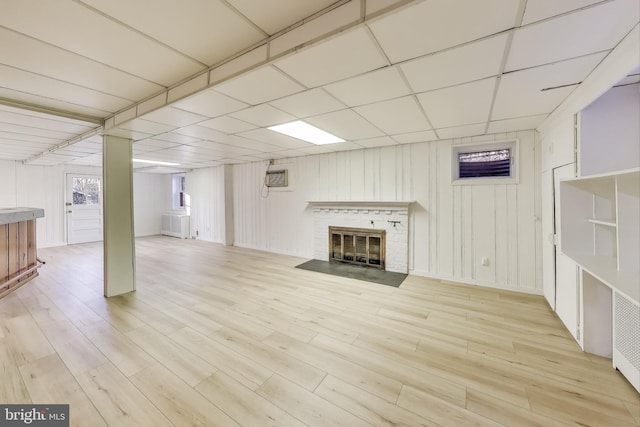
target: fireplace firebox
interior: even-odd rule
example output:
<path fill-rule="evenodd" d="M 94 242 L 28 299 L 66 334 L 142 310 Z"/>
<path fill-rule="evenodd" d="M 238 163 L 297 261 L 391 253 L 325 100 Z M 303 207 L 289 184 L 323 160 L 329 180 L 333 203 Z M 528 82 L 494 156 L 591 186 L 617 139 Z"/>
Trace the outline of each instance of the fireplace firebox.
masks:
<path fill-rule="evenodd" d="M 337 227 L 329 226 L 329 258 L 330 262 L 340 262 L 372 267 L 385 270 L 385 230 L 357 228 Z"/>

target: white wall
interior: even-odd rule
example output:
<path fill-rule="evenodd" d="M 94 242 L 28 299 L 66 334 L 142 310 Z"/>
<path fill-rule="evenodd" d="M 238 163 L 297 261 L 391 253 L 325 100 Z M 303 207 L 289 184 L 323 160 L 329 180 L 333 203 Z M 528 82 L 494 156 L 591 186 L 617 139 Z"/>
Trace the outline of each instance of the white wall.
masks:
<path fill-rule="evenodd" d="M 220 243 L 224 243 L 225 239 L 225 187 L 224 166 L 209 168 L 199 169 L 186 173 L 185 186 L 186 192 L 190 197 L 191 209 L 190 224 L 191 236 L 197 236 L 198 239 Z"/>
<path fill-rule="evenodd" d="M 635 84 L 613 88 L 586 108 L 580 114 L 580 145 L 579 149 L 580 165 L 579 173 L 583 176 L 640 167 L 640 85 Z"/>
<path fill-rule="evenodd" d="M 476 139 L 431 142 L 309 156 L 276 161 L 274 168 L 286 167 L 289 171 L 291 186 L 288 190 L 273 190 L 264 198 L 262 185 L 267 162 L 233 165 L 233 191 L 236 245 L 308 258 L 313 257 L 313 211 L 306 201 L 339 200 L 367 200 L 416 201 L 410 208 L 409 269 L 414 274 L 542 294 L 540 247 L 540 200 L 539 195 L 540 173 L 539 150 L 534 130 L 510 134 L 491 135 Z M 451 185 L 451 145 L 479 141 L 502 140 L 515 137 L 520 139 L 520 183 L 516 185 L 475 185 L 455 186 Z M 218 190 L 187 184 L 193 200 L 199 200 L 212 212 L 220 195 Z M 220 172 L 210 169 L 198 172 L 200 177 L 211 184 L 220 178 Z M 489 258 L 489 266 L 480 266 L 480 257 Z M 213 218 L 207 226 L 211 228 L 216 223 Z M 200 215 L 198 222 L 204 224 Z"/>
<path fill-rule="evenodd" d="M 91 174 L 102 175 L 102 168 L 70 166 L 35 166 L 13 161 L 0 161 L 0 207 L 36 207 L 45 209 L 45 217 L 36 221 L 38 247 L 66 245 L 64 205 L 65 201 L 65 178 L 67 173 Z M 156 174 L 136 174 L 134 176 L 134 195 L 136 236 L 160 234 L 160 216 L 163 211 L 171 208 L 171 187 L 167 176 Z"/>
<path fill-rule="evenodd" d="M 172 175 L 168 174 L 140 173 L 133 173 L 134 210 L 135 232 L 136 237 L 161 234 L 161 217 L 162 213 L 172 209 Z"/>

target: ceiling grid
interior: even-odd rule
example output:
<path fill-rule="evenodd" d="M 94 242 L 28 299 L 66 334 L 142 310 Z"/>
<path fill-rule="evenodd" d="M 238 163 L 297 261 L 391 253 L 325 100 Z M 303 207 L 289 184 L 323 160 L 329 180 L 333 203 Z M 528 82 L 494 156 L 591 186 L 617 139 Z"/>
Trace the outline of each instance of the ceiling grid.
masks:
<path fill-rule="evenodd" d="M 101 133 L 133 138 L 135 155 L 147 160 L 174 160 L 186 169 L 294 156 L 533 129 L 550 116 L 606 60 L 616 46 L 637 32 L 640 12 L 637 0 L 570 0 L 559 2 L 544 0 L 428 0 L 320 0 L 308 3 L 297 0 L 188 0 L 178 3 L 158 3 L 151 0 L 63 0 L 36 7 L 36 0 L 5 0 L 0 18 L 0 159 L 47 165 L 62 163 L 101 166 Z M 268 126 L 302 119 L 347 141 L 320 147 L 270 131 Z M 640 59 L 633 57 L 626 83 L 638 83 L 637 69 Z"/>

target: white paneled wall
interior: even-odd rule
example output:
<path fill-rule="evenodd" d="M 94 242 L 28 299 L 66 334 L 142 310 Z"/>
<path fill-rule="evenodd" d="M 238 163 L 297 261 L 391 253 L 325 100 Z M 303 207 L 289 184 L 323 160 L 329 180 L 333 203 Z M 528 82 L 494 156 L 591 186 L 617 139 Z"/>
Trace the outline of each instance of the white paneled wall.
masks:
<path fill-rule="evenodd" d="M 101 168 L 88 167 L 48 166 L 31 166 L 12 161 L 0 161 L 0 207 L 36 207 L 45 209 L 45 217 L 37 220 L 37 243 L 39 247 L 66 245 L 65 218 L 65 178 L 67 173 L 92 174 L 102 175 Z M 135 173 L 134 179 L 135 229 L 137 236 L 160 234 L 160 217 L 162 212 L 171 208 L 171 183 L 167 175 Z"/>
<path fill-rule="evenodd" d="M 134 217 L 135 233 L 136 237 L 161 234 L 161 214 L 166 211 L 172 209 L 172 175 L 168 174 L 140 173 L 134 173 L 133 177 L 134 195 Z"/>
<path fill-rule="evenodd" d="M 454 186 L 451 182 L 451 145 L 472 142 L 477 139 L 431 142 L 309 156 L 276 161 L 274 168 L 286 167 L 290 171 L 291 191 L 270 191 L 266 198 L 262 185 L 267 162 L 233 165 L 235 228 L 235 245 L 309 258 L 313 257 L 313 211 L 306 201 L 319 200 L 411 200 L 409 240 L 409 269 L 413 274 L 536 293 L 542 293 L 540 254 L 540 166 L 538 146 L 534 130 L 508 134 L 501 134 L 482 137 L 479 141 L 500 140 L 517 137 L 520 143 L 519 185 L 474 185 Z M 202 203 L 214 206 L 219 193 L 202 185 L 189 189 L 193 199 L 203 198 Z M 213 169 L 197 172 L 215 188 L 214 180 L 223 172 Z M 479 261 L 484 257 L 488 258 L 488 265 L 482 266 Z M 206 194 L 200 194 L 197 188 L 202 188 Z"/>
<path fill-rule="evenodd" d="M 220 243 L 224 243 L 224 213 L 224 202 L 225 198 L 224 189 L 224 167 L 215 167 L 217 168 L 197 169 L 191 172 L 187 173 L 185 183 L 186 192 L 190 197 L 191 209 L 190 226 L 191 230 L 190 235 L 195 236 L 199 239 Z"/>

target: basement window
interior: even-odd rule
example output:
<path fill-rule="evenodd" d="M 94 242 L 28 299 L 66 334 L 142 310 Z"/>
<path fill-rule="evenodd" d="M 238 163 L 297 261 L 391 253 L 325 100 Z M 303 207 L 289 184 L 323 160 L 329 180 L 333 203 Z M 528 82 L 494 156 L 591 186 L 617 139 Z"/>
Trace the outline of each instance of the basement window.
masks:
<path fill-rule="evenodd" d="M 499 142 L 452 146 L 452 180 L 454 184 L 508 184 L 517 183 L 517 163 L 518 147 L 517 140 Z"/>
<path fill-rule="evenodd" d="M 173 198 L 172 196 L 174 210 L 183 210 L 186 208 L 185 197 L 185 173 L 172 174 L 172 190 Z"/>

